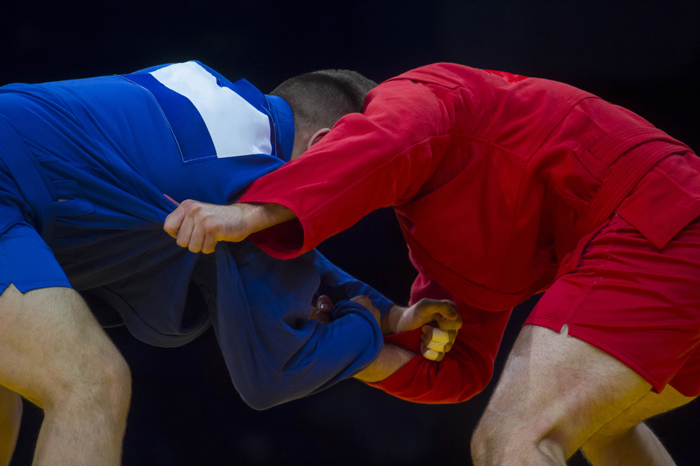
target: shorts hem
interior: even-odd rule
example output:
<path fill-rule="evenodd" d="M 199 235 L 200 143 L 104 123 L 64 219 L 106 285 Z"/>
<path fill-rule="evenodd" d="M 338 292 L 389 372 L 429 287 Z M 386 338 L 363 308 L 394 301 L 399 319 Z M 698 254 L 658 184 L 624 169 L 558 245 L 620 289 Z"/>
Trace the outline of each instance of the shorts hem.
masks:
<path fill-rule="evenodd" d="M 58 287 L 73 288 L 70 283 L 70 282 L 64 279 L 42 280 L 30 282 L 12 282 L 5 284 L 0 284 L 0 295 L 8 288 L 10 284 L 13 284 L 21 293 L 25 293 L 37 289 L 45 288 Z"/>
<path fill-rule="evenodd" d="M 667 384 L 676 390 L 682 395 L 689 398 L 693 398 L 700 395 L 700 387 L 696 387 L 690 388 L 682 386 L 684 385 L 676 386 L 672 381 Z"/>
<path fill-rule="evenodd" d="M 524 325 L 534 325 L 547 328 L 551 330 L 559 332 L 563 325 L 567 324 L 569 328 L 568 335 L 583 341 L 592 345 L 626 365 L 646 381 L 651 384 L 655 392 L 660 393 L 668 383 L 662 383 L 650 373 L 639 363 L 619 350 L 608 345 L 589 333 L 579 327 L 574 323 L 560 321 L 552 319 L 540 318 L 533 319 L 528 319 Z M 554 325 L 559 325 L 558 330 Z"/>

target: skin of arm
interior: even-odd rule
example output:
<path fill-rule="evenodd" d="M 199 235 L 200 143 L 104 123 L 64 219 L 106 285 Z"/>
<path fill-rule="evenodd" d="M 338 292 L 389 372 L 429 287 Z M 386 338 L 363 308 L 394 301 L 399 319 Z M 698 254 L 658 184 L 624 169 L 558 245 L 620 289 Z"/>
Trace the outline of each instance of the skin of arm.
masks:
<path fill-rule="evenodd" d="M 449 99 L 442 87 L 436 88 L 409 80 L 398 79 L 382 84 L 369 96 L 362 114 L 352 114 L 344 116 L 322 140 L 303 155 L 248 187 L 255 193 L 245 192 L 236 204 L 229 206 L 217 206 L 187 200 L 166 219 L 164 230 L 177 240 L 177 244 L 194 252 L 211 253 L 218 241 L 238 242 L 250 235 L 301 216 L 303 220 L 309 209 L 322 203 L 324 212 L 330 209 L 333 213 L 326 225 L 306 240 L 306 225 L 302 228 L 304 235 L 303 251 L 294 251 L 295 255 L 309 250 L 320 241 L 349 227 L 372 210 L 408 200 L 417 194 L 439 164 L 445 153 L 436 142 L 450 134 L 452 120 L 443 99 Z M 262 195 L 270 185 L 276 186 L 274 192 L 279 194 L 277 187 L 289 185 L 296 190 L 283 197 Z M 305 207 L 298 211 L 298 194 L 304 191 Z M 284 253 L 279 250 L 275 257 L 283 258 Z M 289 170 L 294 176 L 286 176 Z"/>
<path fill-rule="evenodd" d="M 440 361 L 451 348 L 454 342 L 458 331 L 462 324 L 462 320 L 453 302 L 446 300 L 423 299 L 409 308 L 393 305 L 384 317 L 380 318 L 379 313 L 366 296 L 357 296 L 351 300 L 362 305 L 370 310 L 379 323 L 383 334 L 388 335 L 413 330 L 423 326 L 423 343 L 421 347 L 421 352 L 427 360 Z M 392 344 L 385 344 L 379 355 L 372 364 L 354 376 L 359 380 L 370 383 L 382 381 L 393 374 L 414 357 L 416 353 Z M 313 308 L 311 317 L 323 322 L 325 315 L 333 307 L 329 297 L 321 296 L 318 301 L 317 308 Z M 446 338 L 446 343 L 437 341 L 441 334 Z M 438 328 L 427 325 L 430 321 L 438 324 Z M 433 346 L 441 351 L 432 350 Z"/>
<path fill-rule="evenodd" d="M 375 361 L 362 371 L 353 376 L 357 379 L 369 383 L 378 382 L 387 378 L 398 370 L 415 356 L 413 352 L 391 344 L 385 344 Z M 330 300 L 325 296 L 321 296 L 318 301 L 317 307 L 312 307 L 310 318 L 317 320 L 324 324 L 329 324 L 331 321 L 327 313 L 331 308 Z M 386 318 L 379 320 L 377 312 L 373 311 L 370 303 L 370 310 L 380 323 L 384 334 L 386 326 Z M 364 296 L 359 296 L 351 299 L 367 307 L 368 303 L 365 301 Z M 395 305 L 391 308 L 402 309 L 401 307 Z"/>
<path fill-rule="evenodd" d="M 394 305 L 380 322 L 380 327 L 384 335 L 399 333 L 412 330 L 423 326 L 421 352 L 426 359 L 439 362 L 451 348 L 454 343 L 458 331 L 462 325 L 462 321 L 454 303 L 448 300 L 423 299 L 409 308 Z M 363 382 L 372 383 L 384 380 L 393 374 L 416 356 L 414 352 L 386 342 L 377 359 L 372 364 L 354 376 Z M 435 342 L 440 332 L 444 333 L 449 339 L 447 343 Z M 438 323 L 439 329 L 426 324 L 432 321 Z M 440 351 L 436 351 L 429 347 L 437 343 Z"/>
<path fill-rule="evenodd" d="M 397 371 L 417 355 L 410 351 L 391 344 L 385 344 L 377 359 L 369 366 L 354 376 L 357 379 L 367 383 L 372 383 L 384 380 Z"/>
<path fill-rule="evenodd" d="M 281 205 L 275 204 L 258 204 L 238 203 L 230 205 L 216 205 L 190 200 L 185 200 L 165 220 L 164 229 L 171 237 L 176 238 L 179 246 L 188 248 L 192 252 L 212 253 L 218 241 L 240 242 L 250 235 L 259 231 L 292 219 L 297 217 L 293 211 Z"/>
<path fill-rule="evenodd" d="M 423 298 L 410 307 L 392 306 L 380 323 L 380 327 L 384 336 L 413 330 L 422 327 L 423 331 L 421 349 L 421 354 L 427 359 L 435 361 L 441 361 L 446 353 L 452 348 L 458 332 L 462 325 L 462 319 L 453 301 L 444 299 L 438 300 Z M 423 324 L 434 322 L 437 326 Z"/>
<path fill-rule="evenodd" d="M 353 376 L 363 382 L 377 382 L 385 379 L 402 367 L 407 362 L 415 356 L 415 353 L 391 344 L 385 344 L 377 358 L 367 367 Z M 333 304 L 329 297 L 324 295 L 319 297 L 316 307 L 312 307 L 310 316 L 309 317 L 318 321 L 323 324 L 329 324 L 331 321 L 329 314 L 333 308 Z M 353 298 L 351 300 L 363 306 L 369 310 L 380 325 L 383 333 L 388 327 L 387 316 L 395 309 L 402 309 L 394 304 L 383 320 L 379 312 L 372 304 L 370 300 L 367 296 L 361 295 Z"/>
<path fill-rule="evenodd" d="M 209 204 L 188 200 L 179 205 L 167 218 L 164 227 L 165 231 L 177 240 L 179 246 L 186 247 L 191 251 L 208 253 L 213 252 L 218 241 L 241 241 L 251 234 L 295 218 L 294 212 L 283 206 L 276 204 L 254 204 L 238 203 L 226 206 Z M 383 381 L 396 372 L 417 354 L 387 342 L 383 349 L 373 363 L 354 377 L 369 383 Z M 448 333 L 449 341 L 440 352 L 428 347 L 435 338 L 435 328 L 427 325 L 423 330 L 421 349 L 422 354 L 435 361 L 441 361 L 446 353 L 452 348 L 458 329 L 462 326 L 460 315 L 455 311 L 454 321 L 441 315 L 434 318 L 440 329 Z M 432 319 L 422 322 L 418 325 L 410 326 L 416 316 L 407 312 L 411 309 L 394 305 L 383 319 L 378 319 L 384 334 L 399 333 L 419 327 Z"/>

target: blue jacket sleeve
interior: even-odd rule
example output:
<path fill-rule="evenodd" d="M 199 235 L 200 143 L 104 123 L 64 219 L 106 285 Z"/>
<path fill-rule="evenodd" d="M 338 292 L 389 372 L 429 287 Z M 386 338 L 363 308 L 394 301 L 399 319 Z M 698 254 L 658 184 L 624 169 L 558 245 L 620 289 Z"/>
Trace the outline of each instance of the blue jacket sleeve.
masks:
<path fill-rule="evenodd" d="M 316 258 L 315 263 L 321 282 L 318 291 L 318 295 L 328 295 L 334 304 L 342 300 L 347 300 L 359 295 L 364 295 L 368 297 L 372 303 L 379 311 L 383 318 L 394 303 L 366 284 L 356 279 L 334 265 L 316 250 Z"/>
<path fill-rule="evenodd" d="M 211 309 L 213 324 L 233 382 L 244 401 L 255 409 L 264 409 L 320 391 L 360 371 L 374 360 L 383 347 L 383 338 L 378 324 L 369 311 L 354 302 L 344 301 L 337 302 L 332 315 L 333 322 L 327 325 L 308 319 L 312 299 L 320 283 L 319 272 L 315 266 L 316 254 L 315 250 L 289 261 L 275 259 L 265 254 L 249 242 L 235 252 L 231 252 L 227 247 L 218 247 L 216 253 L 216 305 Z"/>

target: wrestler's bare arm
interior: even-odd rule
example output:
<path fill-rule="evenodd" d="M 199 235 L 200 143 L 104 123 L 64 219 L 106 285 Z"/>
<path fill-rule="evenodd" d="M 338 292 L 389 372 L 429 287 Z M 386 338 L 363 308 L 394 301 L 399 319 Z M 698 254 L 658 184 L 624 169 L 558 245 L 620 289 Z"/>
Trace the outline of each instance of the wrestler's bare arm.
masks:
<path fill-rule="evenodd" d="M 381 318 L 379 312 L 366 296 L 356 296 L 353 300 L 370 310 L 380 325 L 383 334 L 393 334 L 412 330 L 423 327 L 421 352 L 425 358 L 439 362 L 452 347 L 459 329 L 462 325 L 462 321 L 454 303 L 448 300 L 442 300 L 422 299 L 411 307 L 392 306 L 385 316 Z M 391 344 L 385 344 L 377 359 L 369 366 L 354 377 L 365 382 L 378 382 L 387 378 L 417 355 L 413 352 Z M 317 307 L 312 308 L 310 317 L 325 323 L 330 322 L 327 315 L 333 304 L 327 296 L 322 296 L 318 298 Z M 438 328 L 428 324 L 432 322 L 438 323 Z"/>
<path fill-rule="evenodd" d="M 453 301 L 445 300 L 422 299 L 410 307 L 392 306 L 380 323 L 384 334 L 393 334 L 413 330 L 423 326 L 421 353 L 428 360 L 441 361 L 454 344 L 458 331 L 462 325 L 462 320 Z M 435 322 L 438 326 L 425 325 L 430 322 Z"/>
<path fill-rule="evenodd" d="M 371 383 L 379 382 L 386 379 L 400 369 L 404 365 L 413 358 L 416 354 L 403 348 L 390 344 L 385 345 L 376 360 L 369 366 L 354 376 L 356 378 L 364 382 Z"/>
<path fill-rule="evenodd" d="M 392 334 L 413 330 L 422 326 L 423 330 L 421 349 L 421 354 L 427 359 L 438 362 L 442 360 L 447 352 L 452 348 L 458 331 L 462 324 L 461 317 L 452 301 L 444 300 L 423 299 L 409 308 L 394 305 L 380 322 L 381 327 L 384 334 Z M 357 379 L 371 383 L 382 381 L 397 371 L 417 354 L 406 349 L 387 343 L 376 360 L 363 371 L 355 375 Z M 438 324 L 437 328 L 427 324 L 433 322 Z"/>
<path fill-rule="evenodd" d="M 218 241 L 240 242 L 251 234 L 295 218 L 293 211 L 281 205 L 275 204 L 254 204 L 238 203 L 230 205 L 216 205 L 190 200 L 185 200 L 165 219 L 164 230 L 176 240 L 179 246 L 188 248 L 192 252 L 202 252 L 206 254 L 213 252 Z"/>

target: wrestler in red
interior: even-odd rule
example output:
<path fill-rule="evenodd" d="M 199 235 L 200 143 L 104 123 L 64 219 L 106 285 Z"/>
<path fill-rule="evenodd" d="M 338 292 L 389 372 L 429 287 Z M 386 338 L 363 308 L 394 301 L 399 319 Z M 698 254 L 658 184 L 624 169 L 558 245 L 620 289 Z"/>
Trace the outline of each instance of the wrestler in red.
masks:
<path fill-rule="evenodd" d="M 385 374 L 374 385 L 405 399 L 434 403 L 463 401 L 482 390 L 492 375 L 493 361 L 511 308 L 534 294 L 548 289 L 517 339 L 502 378 L 474 436 L 472 451 L 476 465 L 503 463 L 561 464 L 580 447 L 593 464 L 602 464 L 623 450 L 631 464 L 672 464 L 669 456 L 642 420 L 688 402 L 700 393 L 700 354 L 694 353 L 700 338 L 700 221 L 700 160 L 684 145 L 638 116 L 586 92 L 561 83 L 450 64 L 436 64 L 417 69 L 385 82 L 369 93 L 363 113 L 348 115 L 301 157 L 255 182 L 234 206 L 217 206 L 193 203 L 173 214 L 164 227 L 193 251 L 211 252 L 217 241 L 238 241 L 252 233 L 255 242 L 274 257 L 294 257 L 346 228 L 376 208 L 393 205 L 419 275 L 412 288 L 412 302 L 424 297 L 455 300 L 464 321 L 452 351 L 438 363 L 415 357 L 387 362 Z M 420 333 L 389 336 L 389 341 L 417 353 Z"/>

